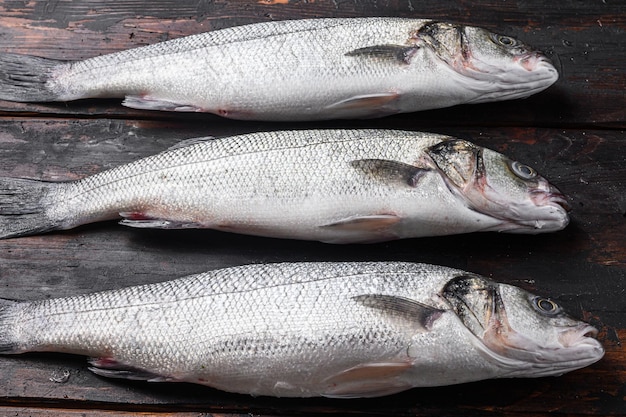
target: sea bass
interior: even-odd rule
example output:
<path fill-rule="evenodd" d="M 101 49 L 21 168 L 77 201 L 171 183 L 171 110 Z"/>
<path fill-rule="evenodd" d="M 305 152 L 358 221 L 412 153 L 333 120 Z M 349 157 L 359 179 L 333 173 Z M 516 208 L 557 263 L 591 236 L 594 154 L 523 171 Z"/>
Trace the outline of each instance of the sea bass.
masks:
<path fill-rule="evenodd" d="M 558 72 L 543 54 L 513 38 L 496 34 L 480 28 L 428 20 L 378 17 L 374 18 L 334 18 L 265 22 L 210 32 L 75 62 L 66 62 L 14 54 L 0 54 L 0 99 L 16 101 L 65 101 L 97 97 L 125 97 L 123 105 L 141 109 L 207 112 L 234 119 L 283 121 L 378 117 L 396 113 L 445 107 L 465 103 L 477 103 L 526 97 L 546 89 L 558 79 Z"/>
<path fill-rule="evenodd" d="M 539 233 L 562 229 L 568 222 L 568 205 L 564 196 L 533 169 L 498 153 L 452 137 L 437 134 L 387 130 L 304 130 L 255 133 L 217 139 L 195 139 L 176 148 L 72 182 L 59 183 L 0 177 L 0 237 L 10 237 L 71 228 L 87 223 L 123 217 L 122 224 L 138 227 L 163 228 L 206 228 L 262 236 L 322 241 L 332 243 L 370 243 L 403 238 L 483 231 L 502 231 L 518 233 Z"/>
<path fill-rule="evenodd" d="M 404 263 L 360 263 L 356 262 L 249 265 L 218 270 L 161 283 L 71 297 L 19 303 L 6 302 L 0 309 L 0 353 L 11 354 L 35 351 L 61 352 L 91 356 L 92 371 L 102 376 L 157 381 L 179 381 L 203 384 L 227 391 L 257 395 L 288 397 L 324 396 L 342 398 L 383 396 L 415 387 L 449 385 L 491 378 L 556 376 L 591 364 L 603 357 L 604 349 L 595 338 L 597 329 L 567 316 L 555 302 L 474 274 L 440 266 Z"/>

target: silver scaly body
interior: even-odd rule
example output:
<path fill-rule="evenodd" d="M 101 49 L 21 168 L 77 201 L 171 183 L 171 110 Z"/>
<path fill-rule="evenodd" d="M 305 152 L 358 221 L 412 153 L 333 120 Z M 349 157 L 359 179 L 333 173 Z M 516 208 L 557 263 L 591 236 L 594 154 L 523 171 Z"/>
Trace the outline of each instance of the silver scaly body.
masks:
<path fill-rule="evenodd" d="M 208 385 L 223 390 L 256 395 L 291 396 L 369 397 L 389 394 L 414 387 L 454 384 L 489 378 L 558 375 L 596 362 L 604 351 L 594 338 L 595 329 L 559 313 L 558 320 L 532 311 L 530 293 L 451 268 L 420 264 L 382 263 L 312 263 L 255 265 L 227 268 L 172 281 L 86 295 L 0 306 L 0 352 L 55 351 L 92 356 L 93 371 L 104 376 L 159 381 L 184 381 Z M 504 326 L 517 325 L 494 331 L 504 342 L 488 340 L 491 322 Z M 499 317 L 485 318 L 484 329 L 472 329 L 486 311 L 495 311 Z M 476 308 L 470 316 L 461 311 L 469 305 Z"/>
<path fill-rule="evenodd" d="M 125 217 L 124 224 L 139 227 L 174 228 L 207 228 L 262 236 L 314 240 L 336 243 L 371 242 L 413 237 L 484 231 L 507 231 L 535 233 L 559 230 L 567 224 L 568 217 L 561 204 L 562 197 L 544 180 L 537 176 L 529 193 L 526 184 L 512 174 L 504 156 L 451 137 L 427 133 L 380 130 L 310 130 L 255 133 L 219 139 L 205 139 L 72 182 L 56 183 L 0 178 L 0 191 L 6 196 L 0 204 L 0 237 L 10 237 L 57 229 L 65 229 L 100 220 Z M 489 192 L 497 196 L 498 202 L 482 201 Z M 506 186 L 503 195 L 493 191 L 502 181 Z M 545 200 L 535 204 L 531 199 L 545 194 Z M 519 196 L 511 196 L 509 190 L 520 187 Z M 467 182 L 458 176 L 463 169 Z M 480 184 L 470 183 L 478 175 Z M 445 172 L 455 173 L 452 181 Z M 515 218 L 507 217 L 511 209 Z M 465 197 L 469 190 L 476 194 Z"/>
<path fill-rule="evenodd" d="M 71 63 L 64 63 L 12 54 L 0 55 L 0 72 L 10 73 L 5 81 L 0 74 L 0 98 L 18 101 L 63 101 L 94 97 L 126 97 L 124 104 L 130 107 L 161 110 L 209 112 L 230 118 L 281 121 L 376 117 L 397 113 L 444 107 L 459 104 L 525 97 L 549 87 L 558 77 L 555 69 L 544 56 L 509 37 L 505 43 L 496 43 L 502 38 L 481 29 L 417 19 L 377 17 L 371 18 L 309 19 L 258 23 L 200 34 Z"/>

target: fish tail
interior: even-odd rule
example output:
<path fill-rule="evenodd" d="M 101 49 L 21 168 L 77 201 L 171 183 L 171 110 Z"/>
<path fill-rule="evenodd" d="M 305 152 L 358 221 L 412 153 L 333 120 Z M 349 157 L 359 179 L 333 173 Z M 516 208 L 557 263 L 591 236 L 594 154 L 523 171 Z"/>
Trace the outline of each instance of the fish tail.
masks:
<path fill-rule="evenodd" d="M 58 183 L 24 179 L 0 177 L 0 239 L 41 233 L 61 228 L 59 223 L 50 219 L 46 213 L 49 203 L 49 197 L 64 183 Z"/>
<path fill-rule="evenodd" d="M 0 299 L 0 354 L 9 354 L 18 352 L 18 343 L 13 339 L 11 330 L 16 317 L 16 306 L 21 303 L 4 299 Z"/>
<path fill-rule="evenodd" d="M 52 90 L 49 82 L 53 70 L 66 62 L 26 55 L 8 53 L 0 54 L 0 99 L 19 102 L 38 102 L 55 101 L 59 99 L 58 94 Z"/>

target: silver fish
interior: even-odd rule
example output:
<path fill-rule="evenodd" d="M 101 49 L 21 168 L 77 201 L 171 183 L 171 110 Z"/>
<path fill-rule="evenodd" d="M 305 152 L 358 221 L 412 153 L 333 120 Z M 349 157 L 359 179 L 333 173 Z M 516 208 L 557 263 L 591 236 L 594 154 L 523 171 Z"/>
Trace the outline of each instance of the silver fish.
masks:
<path fill-rule="evenodd" d="M 34 351 L 63 352 L 91 356 L 92 371 L 102 376 L 157 381 L 177 381 L 199 383 L 227 391 L 257 395 L 289 397 L 324 396 L 342 398 L 383 396 L 415 387 L 449 385 L 491 378 L 534 377 L 558 375 L 592 364 L 601 358 L 605 352 L 595 337 L 598 330 L 587 324 L 568 317 L 554 301 L 462 271 L 431 264 L 382 263 L 314 263 L 251 265 L 218 270 L 161 283 L 65 298 L 19 303 L 6 302 L 0 309 L 0 353 L 13 354 Z"/>
<path fill-rule="evenodd" d="M 96 97 L 125 97 L 123 105 L 143 109 L 208 112 L 234 119 L 285 121 L 375 117 L 462 104 L 522 98 L 546 89 L 558 79 L 558 72 L 543 54 L 513 38 L 496 34 L 480 28 L 427 20 L 379 17 L 296 20 L 260 23 L 210 32 L 75 62 L 65 62 L 14 54 L 0 54 L 0 99 L 16 101 L 65 101 Z"/>
<path fill-rule="evenodd" d="M 65 229 L 100 220 L 124 217 L 123 224 L 138 227 L 173 228 L 208 228 L 264 236 L 316 240 L 335 243 L 372 242 L 403 238 L 481 231 L 504 231 L 520 233 L 534 233 L 560 230 L 568 224 L 567 203 L 562 194 L 531 168 L 495 152 L 452 137 L 426 133 L 384 130 L 312 130 L 256 133 L 220 139 L 194 139 L 168 151 L 73 182 L 55 183 L 0 177 L 0 238 L 58 229 Z"/>
<path fill-rule="evenodd" d="M 0 237 L 11 237 L 73 227 L 92 222 L 123 217 L 122 224 L 138 227 L 165 228 L 206 228 L 262 236 L 322 241 L 332 243 L 376 242 L 403 238 L 483 231 L 502 231 L 518 233 L 535 233 L 559 230 L 568 224 L 567 203 L 562 194 L 531 168 L 495 152 L 452 137 L 427 133 L 385 130 L 305 130 L 256 133 L 218 139 L 195 139 L 177 148 L 72 182 L 58 183 L 0 177 Z"/>

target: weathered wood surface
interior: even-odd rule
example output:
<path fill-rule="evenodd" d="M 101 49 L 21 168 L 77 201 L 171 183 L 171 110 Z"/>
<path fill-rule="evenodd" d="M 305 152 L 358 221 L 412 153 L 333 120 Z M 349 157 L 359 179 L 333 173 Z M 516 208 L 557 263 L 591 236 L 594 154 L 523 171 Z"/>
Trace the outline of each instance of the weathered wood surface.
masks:
<path fill-rule="evenodd" d="M 370 415 L 617 415 L 626 413 L 626 355 L 620 341 L 626 337 L 626 142 L 622 129 L 626 126 L 624 87 L 626 83 L 626 5 L 610 0 L 591 2 L 563 1 L 547 7 L 543 1 L 314 1 L 204 1 L 196 2 L 84 1 L 0 2 L 0 50 L 67 59 L 77 59 L 199 32 L 250 22 L 302 17 L 387 15 L 444 18 L 483 26 L 519 37 L 551 53 L 563 76 L 553 88 L 530 99 L 506 103 L 467 106 L 375 120 L 301 124 L 297 127 L 368 127 L 422 129 L 461 136 L 534 166 L 573 199 L 572 225 L 560 233 L 534 236 L 483 234 L 401 241 L 367 246 L 339 246 L 248 237 L 209 231 L 166 231 L 130 229 L 108 222 L 53 234 L 0 241 L 0 298 L 37 299 L 166 280 L 210 269 L 254 262 L 314 260 L 401 260 L 435 263 L 477 272 L 557 299 L 575 316 L 583 317 L 601 329 L 600 338 L 607 350 L 606 358 L 591 367 L 557 378 L 490 381 L 443 388 L 418 389 L 382 399 L 341 401 L 253 398 L 190 385 L 136 383 L 106 380 L 90 373 L 83 358 L 53 354 L 32 354 L 0 358 L 0 414 L 20 416 L 46 414 L 128 415 L 141 412 L 168 415 L 320 415 L 330 413 Z M 153 113 L 125 109 L 115 100 L 91 100 L 67 104 L 18 104 L 0 101 L 0 175 L 52 179 L 72 179 L 158 152 L 185 138 L 288 128 L 296 125 L 232 122 L 212 116 Z"/>

